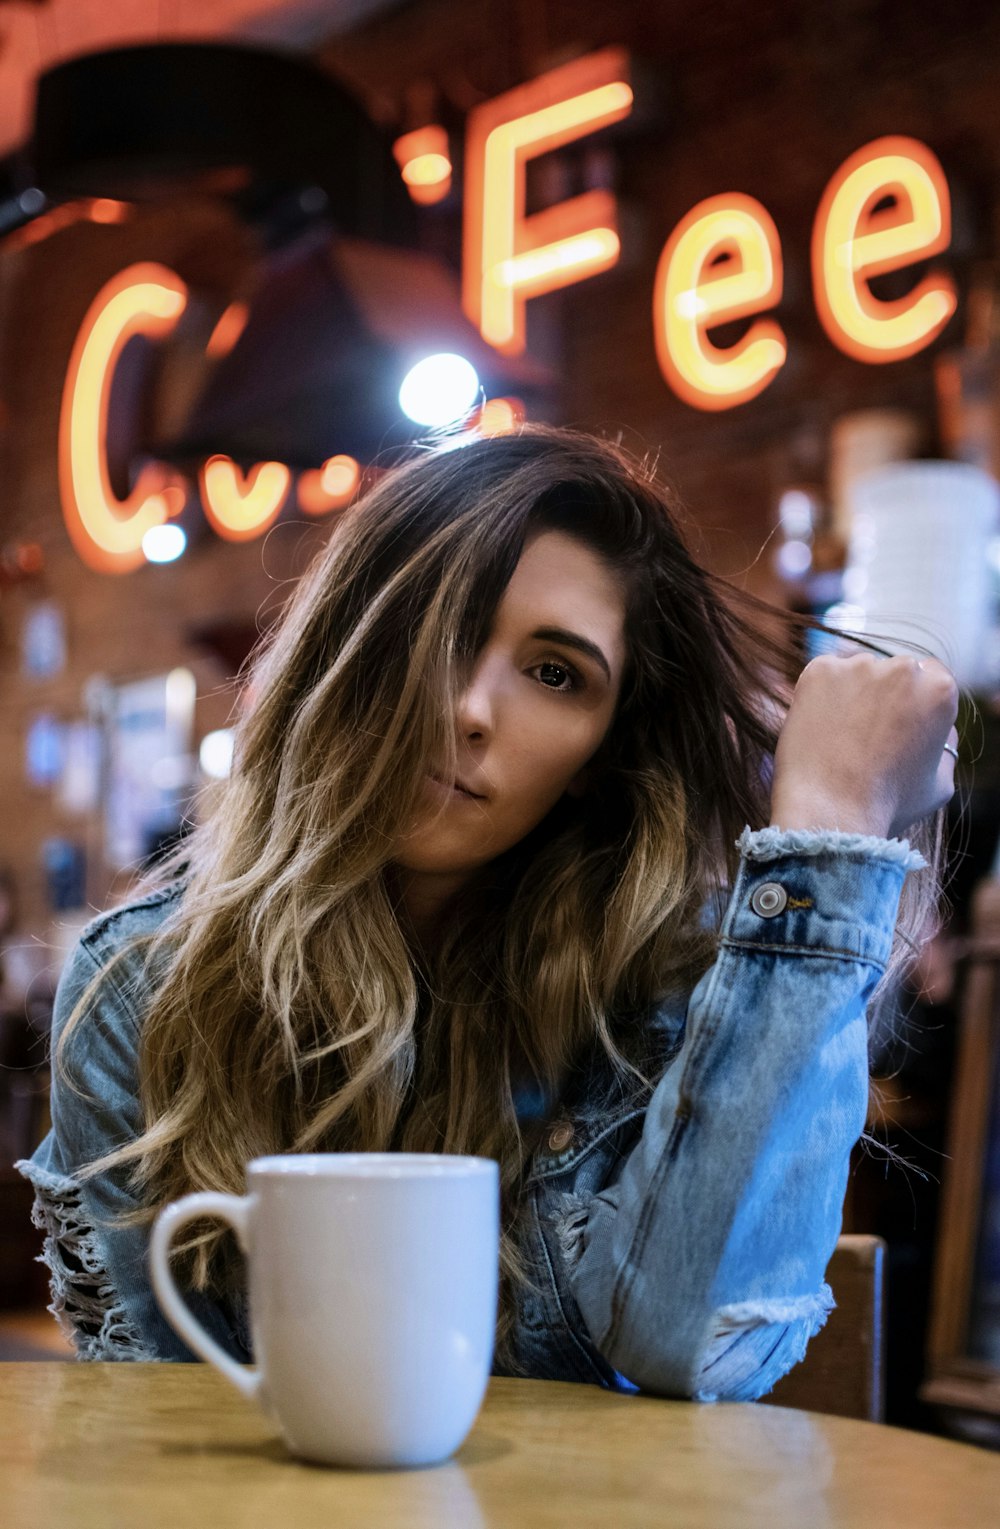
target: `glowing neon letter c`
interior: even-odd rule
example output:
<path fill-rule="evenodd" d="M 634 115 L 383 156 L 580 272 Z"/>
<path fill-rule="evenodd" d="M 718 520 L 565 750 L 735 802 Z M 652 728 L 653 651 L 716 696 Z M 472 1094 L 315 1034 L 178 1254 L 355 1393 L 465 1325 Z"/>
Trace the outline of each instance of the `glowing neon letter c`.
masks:
<path fill-rule="evenodd" d="M 64 520 L 77 553 L 88 566 L 102 572 L 126 573 L 145 563 L 141 545 L 147 531 L 170 518 L 170 488 L 176 481 L 162 466 L 150 465 L 142 473 L 127 500 L 119 500 L 111 487 L 106 454 L 108 404 L 115 367 L 127 342 L 137 334 L 160 340 L 173 329 L 187 303 L 187 287 L 170 269 L 155 263 L 138 263 L 120 272 L 102 288 L 89 308 L 74 344 L 63 392 L 59 434 L 59 477 Z"/>

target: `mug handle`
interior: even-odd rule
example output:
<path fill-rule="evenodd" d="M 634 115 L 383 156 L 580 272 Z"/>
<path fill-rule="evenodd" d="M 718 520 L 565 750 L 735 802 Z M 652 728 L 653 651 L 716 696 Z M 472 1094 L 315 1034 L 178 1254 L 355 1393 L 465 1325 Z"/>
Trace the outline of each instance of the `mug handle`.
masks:
<path fill-rule="evenodd" d="M 166 1206 L 159 1214 L 153 1226 L 149 1248 L 150 1273 L 155 1293 L 164 1313 L 174 1329 L 195 1353 L 212 1365 L 249 1400 L 259 1400 L 263 1377 L 258 1367 L 241 1365 L 228 1355 L 195 1317 L 181 1297 L 170 1269 L 170 1246 L 176 1234 L 192 1221 L 209 1216 L 218 1217 L 232 1228 L 242 1251 L 246 1255 L 251 1202 L 250 1198 L 215 1192 L 192 1193 Z"/>

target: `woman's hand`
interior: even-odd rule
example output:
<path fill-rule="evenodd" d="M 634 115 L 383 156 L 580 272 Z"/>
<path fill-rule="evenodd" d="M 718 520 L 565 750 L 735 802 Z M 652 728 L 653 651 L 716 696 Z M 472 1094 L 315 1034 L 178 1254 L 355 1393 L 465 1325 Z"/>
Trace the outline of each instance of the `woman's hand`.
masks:
<path fill-rule="evenodd" d="M 863 653 L 847 657 L 821 656 L 808 664 L 799 677 L 775 752 L 771 800 L 771 824 L 783 828 L 824 828 L 889 837 L 899 836 L 910 825 L 945 805 L 954 793 L 954 757 L 943 749 L 946 743 L 957 748 L 956 720 L 959 694 L 954 675 L 938 660 L 896 656 L 886 659 Z"/>

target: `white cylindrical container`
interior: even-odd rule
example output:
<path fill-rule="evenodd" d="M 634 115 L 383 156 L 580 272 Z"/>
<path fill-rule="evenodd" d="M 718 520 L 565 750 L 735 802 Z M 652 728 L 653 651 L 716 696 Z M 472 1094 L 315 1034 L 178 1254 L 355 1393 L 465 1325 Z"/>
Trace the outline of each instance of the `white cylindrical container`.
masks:
<path fill-rule="evenodd" d="M 992 476 L 970 464 L 930 460 L 896 463 L 858 477 L 851 486 L 852 533 L 846 582 L 850 601 L 863 611 L 863 632 L 896 651 L 907 651 L 907 642 L 921 643 L 948 665 L 962 685 L 974 688 L 991 682 L 991 632 L 996 617 L 989 554 L 1000 514 L 1000 487 Z"/>

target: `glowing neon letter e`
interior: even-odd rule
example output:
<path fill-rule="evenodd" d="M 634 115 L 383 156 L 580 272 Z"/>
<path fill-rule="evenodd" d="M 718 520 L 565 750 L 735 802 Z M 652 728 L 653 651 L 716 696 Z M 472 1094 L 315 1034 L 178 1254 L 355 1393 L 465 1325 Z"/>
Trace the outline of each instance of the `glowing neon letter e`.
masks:
<path fill-rule="evenodd" d="M 951 238 L 950 195 L 941 163 L 927 146 L 909 137 L 891 136 L 871 142 L 849 156 L 824 190 L 814 226 L 812 241 L 813 280 L 818 314 L 831 341 L 846 354 L 868 363 L 894 362 L 916 354 L 935 339 L 955 311 L 957 301 L 952 278 L 934 269 L 906 296 L 890 301 L 874 298 L 867 283 L 871 277 L 898 269 L 946 250 Z M 879 202 L 890 197 L 894 204 L 876 212 Z"/>
<path fill-rule="evenodd" d="M 655 344 L 662 373 L 677 395 L 696 408 L 718 411 L 744 403 L 763 391 L 786 360 L 787 346 L 782 329 L 771 320 L 758 320 L 736 345 L 722 349 L 708 339 L 708 328 L 756 313 L 780 301 L 784 281 L 778 229 L 761 202 L 736 192 L 711 197 L 695 206 L 678 224 L 661 253 L 654 285 L 653 314 Z"/>

